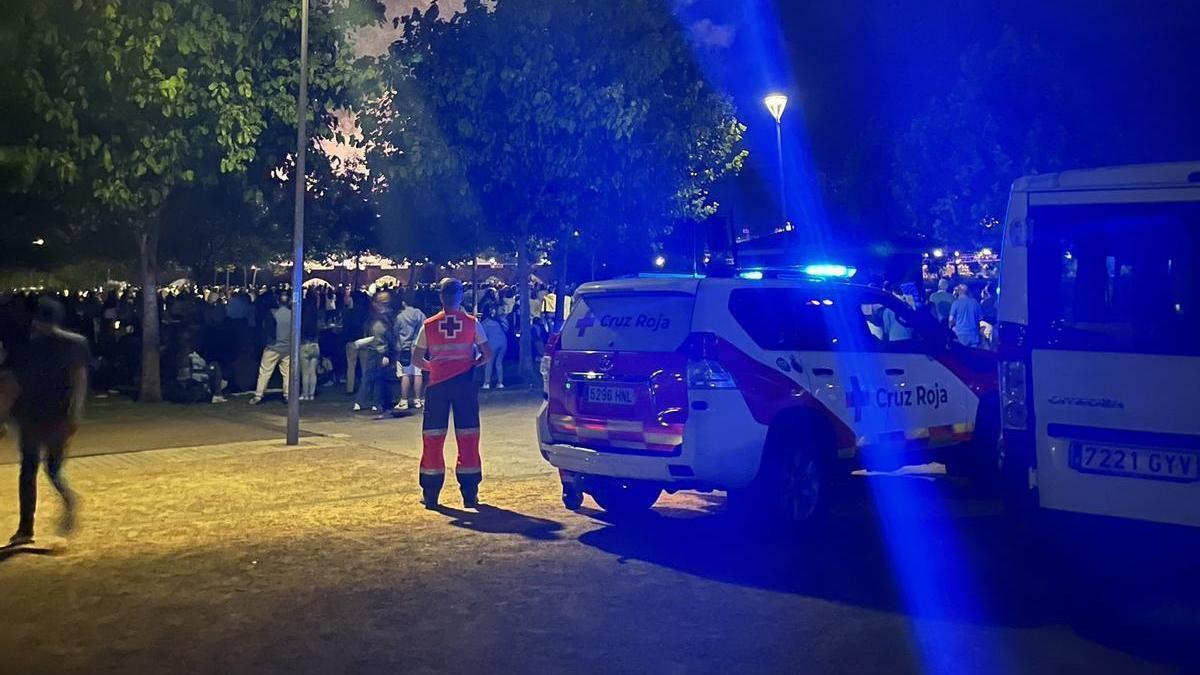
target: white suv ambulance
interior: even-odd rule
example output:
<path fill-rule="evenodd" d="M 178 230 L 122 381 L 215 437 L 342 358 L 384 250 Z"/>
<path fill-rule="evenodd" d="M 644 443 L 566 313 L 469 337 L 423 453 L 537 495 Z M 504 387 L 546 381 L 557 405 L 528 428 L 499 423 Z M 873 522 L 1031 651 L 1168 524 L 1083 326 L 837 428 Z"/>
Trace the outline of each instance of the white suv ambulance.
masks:
<path fill-rule="evenodd" d="M 828 500 L 831 484 L 857 467 L 890 469 L 935 455 L 965 467 L 994 468 L 998 410 L 996 362 L 990 353 L 958 346 L 947 328 L 883 291 L 804 275 L 760 271 L 733 278 L 651 277 L 590 283 L 579 287 L 572 312 L 548 349 L 546 401 L 537 420 L 541 453 L 562 475 L 566 507 L 578 508 L 586 492 L 608 511 L 634 512 L 650 508 L 663 490 L 728 489 L 732 503 L 754 504 L 800 525 L 820 514 Z M 839 266 L 822 266 L 821 271 L 847 272 Z"/>
<path fill-rule="evenodd" d="M 998 307 L 1005 466 L 1020 503 L 1047 520 L 1069 518 L 1073 526 L 1090 523 L 1108 530 L 1117 526 L 1193 536 L 1200 525 L 1200 264 L 1200 163 L 1176 163 L 1073 171 L 1022 178 L 1013 185 L 1007 216 Z"/>

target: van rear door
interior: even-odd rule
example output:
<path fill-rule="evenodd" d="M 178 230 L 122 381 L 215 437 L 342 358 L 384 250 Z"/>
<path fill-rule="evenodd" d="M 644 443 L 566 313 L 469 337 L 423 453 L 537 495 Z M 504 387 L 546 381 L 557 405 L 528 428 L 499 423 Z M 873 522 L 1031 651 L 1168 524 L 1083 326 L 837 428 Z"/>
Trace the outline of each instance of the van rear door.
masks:
<path fill-rule="evenodd" d="M 578 293 L 551 364 L 548 395 L 551 436 L 556 440 L 604 451 L 678 453 L 687 416 L 687 358 L 681 349 L 690 334 L 697 282 L 690 281 L 670 287 L 602 287 Z"/>
<path fill-rule="evenodd" d="M 1087 195 L 1090 203 L 1064 203 L 1072 194 L 1036 193 L 1030 195 L 1028 275 L 1033 418 L 1036 426 L 1039 493 L 1044 507 L 1155 521 L 1200 526 L 1200 398 L 1195 395 L 1200 376 L 1200 201 L 1138 201 L 1138 190 L 1108 192 Z"/>

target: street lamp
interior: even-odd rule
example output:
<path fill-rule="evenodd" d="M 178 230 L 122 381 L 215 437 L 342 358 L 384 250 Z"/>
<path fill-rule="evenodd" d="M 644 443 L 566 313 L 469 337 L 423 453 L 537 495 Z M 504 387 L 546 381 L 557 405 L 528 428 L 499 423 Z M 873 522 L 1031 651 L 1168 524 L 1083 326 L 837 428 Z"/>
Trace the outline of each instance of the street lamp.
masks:
<path fill-rule="evenodd" d="M 288 407 L 286 441 L 287 445 L 297 445 L 299 441 L 300 356 L 301 320 L 303 302 L 304 244 L 304 199 L 306 187 L 305 175 L 307 137 L 306 130 L 307 105 L 309 0 L 301 0 L 300 17 L 301 21 L 300 36 L 299 83 L 297 98 L 297 139 L 296 144 L 294 228 L 293 238 L 294 254 L 292 269 L 292 289 L 290 365 L 288 380 L 285 384 L 288 395 L 287 401 Z"/>
<path fill-rule="evenodd" d="M 40 237 L 35 239 L 31 242 L 36 246 L 44 246 L 46 241 L 42 238 Z"/>
<path fill-rule="evenodd" d="M 663 268 L 666 263 L 666 258 L 662 255 L 657 255 L 654 260 L 654 265 L 658 268 Z"/>
<path fill-rule="evenodd" d="M 783 160 L 781 120 L 789 98 L 782 93 L 774 93 L 764 97 L 764 104 L 776 122 L 777 149 L 781 211 L 782 219 L 786 226 L 787 220 L 787 210 L 785 177 Z"/>

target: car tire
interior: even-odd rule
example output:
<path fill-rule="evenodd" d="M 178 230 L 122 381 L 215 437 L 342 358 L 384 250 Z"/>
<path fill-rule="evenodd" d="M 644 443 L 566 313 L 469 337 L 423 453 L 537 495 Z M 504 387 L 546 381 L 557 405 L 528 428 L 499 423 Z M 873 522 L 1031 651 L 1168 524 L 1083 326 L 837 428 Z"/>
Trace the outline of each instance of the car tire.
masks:
<path fill-rule="evenodd" d="M 801 427 L 773 434 L 768 439 L 759 473 L 753 482 L 743 489 L 729 491 L 730 508 L 736 515 L 750 516 L 767 524 L 778 525 L 796 531 L 814 530 L 824 521 L 833 493 L 832 462 L 828 454 L 819 452 L 823 444 L 815 442 L 805 446 L 796 446 L 793 440 L 803 438 L 815 441 L 823 436 Z"/>
<path fill-rule="evenodd" d="M 646 513 L 651 509 L 661 494 L 661 487 L 656 484 L 642 481 L 613 479 L 605 481 L 591 488 L 590 493 L 600 507 L 607 512 L 615 516 L 628 517 Z"/>

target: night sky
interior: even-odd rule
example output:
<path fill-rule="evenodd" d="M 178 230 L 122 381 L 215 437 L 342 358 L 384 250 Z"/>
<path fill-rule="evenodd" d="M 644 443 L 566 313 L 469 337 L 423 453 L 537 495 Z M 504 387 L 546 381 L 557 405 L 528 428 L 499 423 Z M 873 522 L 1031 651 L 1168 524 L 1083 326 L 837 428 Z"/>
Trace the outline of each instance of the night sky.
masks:
<path fill-rule="evenodd" d="M 761 104 L 762 95 L 773 88 L 783 90 L 801 105 L 785 114 L 786 143 L 799 164 L 811 160 L 809 177 L 838 171 L 845 155 L 855 149 L 865 126 L 874 119 L 886 139 L 902 132 L 933 96 L 947 92 L 959 75 L 960 56 L 970 44 L 996 45 L 1006 27 L 1055 55 L 1065 76 L 1061 82 L 1066 104 L 1068 154 L 1094 165 L 1136 162 L 1200 159 L 1200 78 L 1195 73 L 1200 60 L 1200 2 L 1103 0 L 974 0 L 966 3 L 943 0 L 745 0 L 680 0 L 675 9 L 712 77 L 732 94 L 749 129 L 745 141 L 753 156 L 738 189 L 725 195 L 736 210 L 753 211 L 770 186 L 754 185 L 775 171 L 773 122 Z"/>

